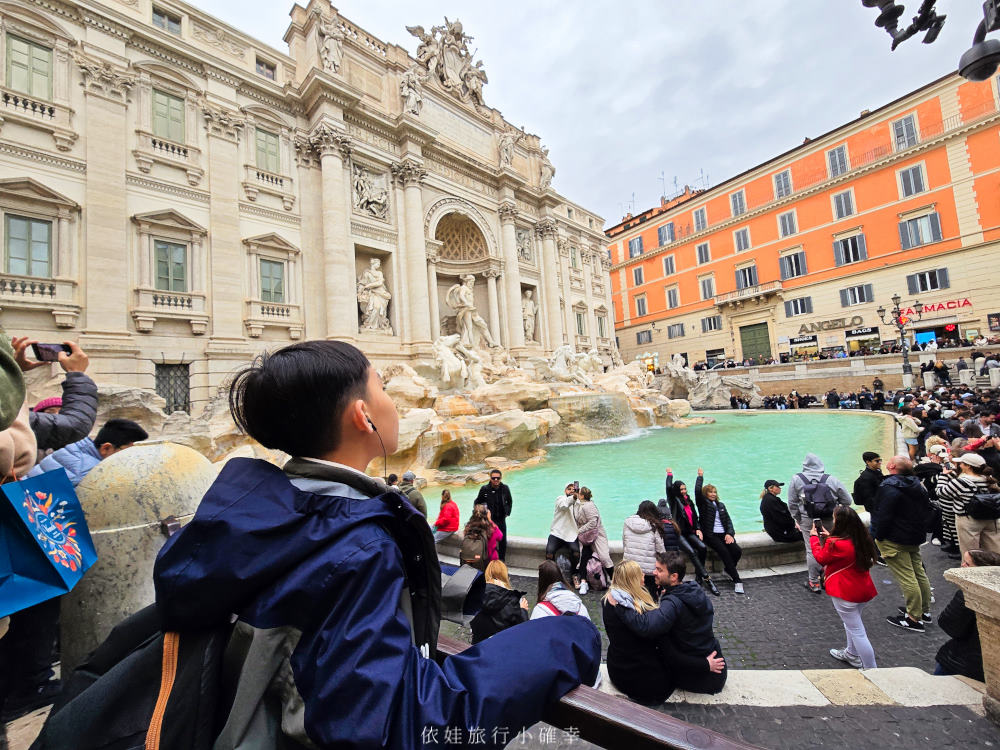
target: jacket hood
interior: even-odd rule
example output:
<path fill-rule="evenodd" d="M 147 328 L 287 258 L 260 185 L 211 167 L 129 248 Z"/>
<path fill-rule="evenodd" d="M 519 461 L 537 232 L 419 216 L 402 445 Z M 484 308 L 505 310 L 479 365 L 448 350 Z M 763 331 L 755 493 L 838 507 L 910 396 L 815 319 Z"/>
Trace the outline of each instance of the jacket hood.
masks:
<path fill-rule="evenodd" d="M 824 462 L 819 457 L 811 453 L 807 453 L 802 465 L 802 473 L 811 480 L 819 480 L 825 472 Z"/>
<path fill-rule="evenodd" d="M 484 588 L 482 599 L 482 609 L 491 613 L 500 611 L 510 602 L 518 604 L 525 592 L 509 589 L 499 585 L 491 583 L 487 583 Z"/>
<path fill-rule="evenodd" d="M 883 484 L 899 488 L 903 490 L 915 487 L 921 487 L 920 477 L 914 475 L 889 475 L 883 480 Z"/>
<path fill-rule="evenodd" d="M 574 593 L 561 586 L 551 588 L 545 600 L 547 600 L 563 613 L 570 612 L 574 614 L 579 614 L 583 606 L 581 599 Z"/>
<path fill-rule="evenodd" d="M 370 526 L 374 522 L 389 528 L 396 522 L 389 503 L 412 507 L 394 491 L 368 498 L 364 493 L 346 485 L 314 481 L 318 493 L 321 486 L 343 489 L 343 497 L 299 490 L 282 469 L 257 459 L 234 459 L 228 462 L 207 492 L 192 519 L 183 530 L 169 539 L 161 550 L 153 569 L 157 606 L 166 624 L 177 629 L 211 626 L 250 606 L 257 594 L 278 580 L 311 573 L 324 551 L 362 525 Z M 366 478 L 359 474 L 357 478 L 362 483 Z"/>
<path fill-rule="evenodd" d="M 637 534 L 652 533 L 652 528 L 647 520 L 637 515 L 632 515 L 625 519 L 624 525 L 630 531 Z"/>
<path fill-rule="evenodd" d="M 703 588 L 697 583 L 693 581 L 686 581 L 669 591 L 669 595 L 674 596 L 681 600 L 687 607 L 697 614 L 702 616 L 714 613 L 714 607 L 712 603 L 708 598 Z"/>

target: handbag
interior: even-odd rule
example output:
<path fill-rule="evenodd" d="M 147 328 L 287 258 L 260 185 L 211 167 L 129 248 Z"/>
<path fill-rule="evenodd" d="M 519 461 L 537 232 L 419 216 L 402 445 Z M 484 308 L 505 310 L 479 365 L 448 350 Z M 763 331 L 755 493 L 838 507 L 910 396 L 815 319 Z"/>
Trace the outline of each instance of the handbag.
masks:
<path fill-rule="evenodd" d="M 69 592 L 97 560 L 97 555 L 78 499 L 64 469 L 60 468 L 31 478 L 0 485 L 0 613 L 1 617 Z"/>
<path fill-rule="evenodd" d="M 599 534 L 599 527 L 594 526 L 594 528 L 578 534 L 578 538 L 581 543 L 589 546 L 595 542 Z"/>
<path fill-rule="evenodd" d="M 977 493 L 969 500 L 964 503 L 964 511 L 966 515 L 976 520 L 996 520 L 1000 519 L 1000 493 Z"/>

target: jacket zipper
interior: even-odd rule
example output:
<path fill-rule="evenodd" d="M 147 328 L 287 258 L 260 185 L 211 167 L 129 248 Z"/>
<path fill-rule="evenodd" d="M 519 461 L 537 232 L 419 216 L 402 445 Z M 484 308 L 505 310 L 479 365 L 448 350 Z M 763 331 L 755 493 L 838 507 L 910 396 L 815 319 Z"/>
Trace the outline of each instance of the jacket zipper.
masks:
<path fill-rule="evenodd" d="M 179 632 L 165 632 L 163 642 L 163 655 L 162 659 L 160 691 L 150 721 L 145 743 L 145 750 L 159 750 L 162 725 L 164 716 L 176 676 L 179 650 Z"/>

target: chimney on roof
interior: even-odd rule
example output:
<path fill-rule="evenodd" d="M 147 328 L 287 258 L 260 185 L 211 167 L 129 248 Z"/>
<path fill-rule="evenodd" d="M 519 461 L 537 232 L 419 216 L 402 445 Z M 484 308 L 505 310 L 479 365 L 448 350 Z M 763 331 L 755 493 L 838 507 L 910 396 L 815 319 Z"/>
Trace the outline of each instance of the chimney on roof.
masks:
<path fill-rule="evenodd" d="M 668 201 L 665 195 L 661 195 L 661 207 L 665 206 L 666 205 Z"/>
<path fill-rule="evenodd" d="M 859 116 L 863 118 L 864 117 L 868 116 L 870 113 L 870 109 L 862 109 Z"/>
<path fill-rule="evenodd" d="M 632 218 L 632 214 L 629 212 L 628 214 L 627 212 L 623 218 L 623 222 L 626 221 L 630 220 Z"/>

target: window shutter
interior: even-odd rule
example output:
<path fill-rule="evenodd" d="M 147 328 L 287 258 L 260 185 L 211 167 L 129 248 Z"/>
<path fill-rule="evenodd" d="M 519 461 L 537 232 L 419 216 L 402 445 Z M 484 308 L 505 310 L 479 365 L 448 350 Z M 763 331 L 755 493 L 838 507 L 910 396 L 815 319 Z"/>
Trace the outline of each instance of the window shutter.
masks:
<path fill-rule="evenodd" d="M 701 322 L 702 332 L 705 333 L 708 331 L 708 319 L 702 319 Z"/>
<path fill-rule="evenodd" d="M 850 302 L 847 289 L 840 290 L 840 295 L 841 303 L 842 307 L 848 307 L 850 304 Z"/>
<path fill-rule="evenodd" d="M 31 55 L 30 46 L 25 41 L 8 36 L 6 40 L 7 44 L 7 53 L 8 75 L 7 85 L 17 91 L 29 93 L 30 83 L 30 63 Z"/>
<path fill-rule="evenodd" d="M 898 224 L 901 244 L 901 249 L 905 250 L 910 249 L 912 245 L 910 241 L 909 230 L 907 221 L 903 221 Z"/>
<path fill-rule="evenodd" d="M 864 300 L 865 302 L 869 302 L 873 301 L 874 297 L 873 292 L 873 284 L 863 284 Z"/>
<path fill-rule="evenodd" d="M 758 284 L 757 269 L 754 265 L 751 269 L 751 282 L 750 286 L 757 286 Z"/>
<path fill-rule="evenodd" d="M 784 303 L 785 317 L 792 317 L 793 314 L 791 301 L 785 301 Z"/>
<path fill-rule="evenodd" d="M 860 259 L 863 260 L 867 259 L 866 240 L 863 234 L 857 235 L 857 240 L 859 252 Z"/>
<path fill-rule="evenodd" d="M 942 268 L 937 270 L 937 277 L 939 289 L 946 289 L 950 287 L 949 276 L 947 268 Z"/>
<path fill-rule="evenodd" d="M 780 276 L 781 280 L 786 280 L 791 274 L 789 268 L 789 259 L 786 257 L 780 257 L 779 262 Z"/>
<path fill-rule="evenodd" d="M 834 249 L 835 263 L 836 266 L 842 266 L 845 262 L 842 241 L 835 241 L 833 244 Z"/>
<path fill-rule="evenodd" d="M 806 313 L 813 313 L 813 308 L 811 298 L 811 296 L 804 298 L 805 310 Z"/>
<path fill-rule="evenodd" d="M 739 269 L 735 273 L 737 290 L 742 290 L 746 286 L 743 281 L 743 276 Z"/>
<path fill-rule="evenodd" d="M 805 251 L 801 251 L 797 253 L 799 260 L 800 271 L 802 275 L 808 274 L 806 255 Z"/>
<path fill-rule="evenodd" d="M 939 214 L 935 212 L 929 215 L 929 219 L 931 228 L 931 232 L 933 241 L 942 241 L 942 233 Z"/>
<path fill-rule="evenodd" d="M 915 191 L 911 176 L 911 170 L 905 170 L 901 172 L 901 183 L 903 196 L 906 197 L 913 195 Z"/>
<path fill-rule="evenodd" d="M 919 294 L 918 278 L 917 274 L 914 274 L 906 276 L 906 281 L 909 294 L 914 295 Z"/>

